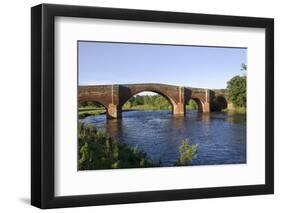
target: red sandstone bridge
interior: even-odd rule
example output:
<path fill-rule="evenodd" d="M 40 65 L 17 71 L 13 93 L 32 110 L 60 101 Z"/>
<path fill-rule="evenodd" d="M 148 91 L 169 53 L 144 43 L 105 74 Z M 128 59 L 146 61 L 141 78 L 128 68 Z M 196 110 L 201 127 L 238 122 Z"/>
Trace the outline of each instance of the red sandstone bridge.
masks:
<path fill-rule="evenodd" d="M 79 86 L 78 99 L 79 103 L 87 101 L 90 101 L 98 103 L 104 106 L 106 109 L 107 119 L 116 119 L 122 117 L 122 106 L 132 97 L 137 94 L 141 92 L 148 91 L 157 93 L 165 97 L 170 103 L 172 107 L 172 115 L 185 115 L 185 107 L 189 100 L 191 99 L 195 100 L 198 106 L 198 111 L 203 112 L 208 112 L 225 109 L 228 105 L 226 99 L 227 94 L 226 90 L 214 90 L 199 88 L 194 88 L 170 85 L 162 84 L 147 83 L 149 84 L 133 84 L 111 85 L 107 85 Z"/>

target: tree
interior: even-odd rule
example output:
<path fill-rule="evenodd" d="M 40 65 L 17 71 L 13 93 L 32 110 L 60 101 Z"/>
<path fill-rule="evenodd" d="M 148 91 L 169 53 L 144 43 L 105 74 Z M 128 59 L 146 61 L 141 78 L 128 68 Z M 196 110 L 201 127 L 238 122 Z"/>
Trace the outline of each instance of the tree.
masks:
<path fill-rule="evenodd" d="M 245 76 L 236 76 L 231 79 L 231 80 L 227 82 L 227 88 L 229 92 L 229 94 L 228 98 L 235 106 L 242 107 L 246 107 L 246 85 L 247 77 Z"/>

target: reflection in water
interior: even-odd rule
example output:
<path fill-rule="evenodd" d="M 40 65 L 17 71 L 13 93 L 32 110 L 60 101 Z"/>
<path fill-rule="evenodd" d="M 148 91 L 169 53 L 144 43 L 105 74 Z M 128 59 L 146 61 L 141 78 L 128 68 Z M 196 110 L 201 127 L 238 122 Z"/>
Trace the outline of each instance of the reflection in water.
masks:
<path fill-rule="evenodd" d="M 246 115 L 229 114 L 221 112 L 207 113 L 199 113 L 193 110 L 187 111 L 187 115 L 183 117 L 172 116 L 166 109 L 161 111 L 135 111 L 123 112 L 123 118 L 119 120 L 106 120 L 105 115 L 93 116 L 87 117 L 81 121 L 88 123 L 92 123 L 99 129 L 107 131 L 111 136 L 124 143 L 128 144 L 132 147 L 137 147 L 146 152 L 151 159 L 158 162 L 160 160 L 162 166 L 173 166 L 179 157 L 179 152 L 178 147 L 183 139 L 188 138 L 191 143 L 198 144 L 198 158 L 192 161 L 192 165 L 206 165 L 223 164 L 246 163 Z"/>
<path fill-rule="evenodd" d="M 238 123 L 246 125 L 246 119 L 244 115 L 238 115 L 240 114 L 236 115 L 234 114 L 230 114 L 226 117 L 226 121 L 229 123 L 234 123 L 232 124 Z"/>
<path fill-rule="evenodd" d="M 122 123 L 121 125 L 122 120 L 120 119 L 116 120 L 118 119 L 113 119 L 111 120 L 105 120 L 105 124 L 106 122 L 105 128 L 106 132 L 108 132 L 112 137 L 117 138 L 118 134 L 122 134 Z"/>
<path fill-rule="evenodd" d="M 208 124 L 210 120 L 210 114 L 208 113 L 197 113 L 197 117 L 199 121 L 200 119 L 203 123 Z"/>
<path fill-rule="evenodd" d="M 171 123 L 173 127 L 180 130 L 180 129 L 184 129 L 184 124 L 185 126 L 184 119 L 185 119 L 184 116 L 171 116 Z"/>

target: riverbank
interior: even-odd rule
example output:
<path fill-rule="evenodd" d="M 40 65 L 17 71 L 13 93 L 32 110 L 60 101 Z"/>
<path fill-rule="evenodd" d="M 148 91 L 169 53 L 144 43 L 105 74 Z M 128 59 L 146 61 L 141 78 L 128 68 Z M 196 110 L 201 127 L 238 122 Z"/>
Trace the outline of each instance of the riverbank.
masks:
<path fill-rule="evenodd" d="M 80 119 L 84 118 L 88 116 L 92 116 L 99 115 L 107 113 L 106 112 L 105 108 L 101 107 L 81 107 L 78 109 L 78 113 L 79 119 Z"/>
<path fill-rule="evenodd" d="M 243 107 L 234 107 L 230 109 L 227 109 L 221 111 L 227 112 L 233 114 L 246 114 L 247 110 L 247 108 Z"/>

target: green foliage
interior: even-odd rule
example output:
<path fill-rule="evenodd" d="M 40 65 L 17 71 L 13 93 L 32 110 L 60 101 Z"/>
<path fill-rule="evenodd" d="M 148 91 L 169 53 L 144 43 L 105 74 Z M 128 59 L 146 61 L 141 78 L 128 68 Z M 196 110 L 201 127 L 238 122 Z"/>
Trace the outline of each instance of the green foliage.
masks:
<path fill-rule="evenodd" d="M 247 77 L 245 76 L 236 76 L 231 79 L 231 80 L 227 82 L 227 88 L 229 93 L 228 98 L 236 107 L 246 107 L 246 94 L 247 84 L 246 86 Z"/>
<path fill-rule="evenodd" d="M 194 159 L 197 157 L 197 149 L 198 145 L 196 144 L 190 144 L 188 139 L 184 139 L 186 140 L 182 140 L 181 145 L 179 147 L 180 157 L 176 164 L 178 166 L 182 166 L 189 165 L 192 161 Z"/>
<path fill-rule="evenodd" d="M 96 102 L 90 101 L 83 101 L 85 102 L 80 102 L 79 104 L 79 108 L 98 108 L 102 107 L 102 104 Z"/>
<path fill-rule="evenodd" d="M 127 101 L 123 107 L 125 109 L 129 109 L 148 110 L 161 110 L 170 109 L 171 107 L 171 105 L 168 100 L 164 97 L 160 95 L 138 95 L 131 98 Z"/>
<path fill-rule="evenodd" d="M 138 95 L 131 98 L 124 104 L 123 109 L 127 109 L 146 110 L 169 110 L 171 109 L 171 105 L 167 99 L 161 95 L 152 95 L 154 96 L 148 95 L 144 95 L 142 96 Z M 196 102 L 192 98 L 186 106 L 187 109 L 193 110 L 198 109 L 198 106 Z"/>
<path fill-rule="evenodd" d="M 115 140 L 103 131 L 98 131 L 95 126 L 79 122 L 78 127 L 78 143 L 79 157 L 78 164 L 79 170 L 105 169 L 128 168 L 149 167 L 158 166 L 149 160 L 143 152 L 136 148 L 132 148 Z"/>
<path fill-rule="evenodd" d="M 79 118 L 84 118 L 88 116 L 91 116 L 103 114 L 107 111 L 106 110 L 104 107 L 99 107 L 87 106 L 85 107 L 79 107 L 79 111 L 78 112 Z"/>
<path fill-rule="evenodd" d="M 188 103 L 188 105 L 186 105 L 186 108 L 190 110 L 194 110 L 198 109 L 198 106 L 195 100 L 191 99 L 190 99 Z"/>

